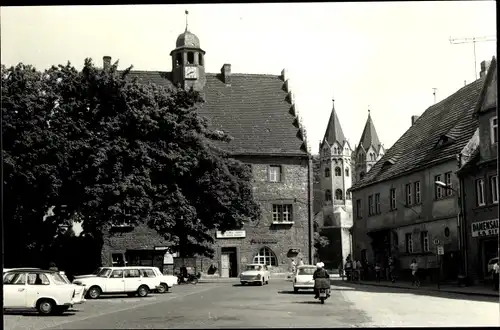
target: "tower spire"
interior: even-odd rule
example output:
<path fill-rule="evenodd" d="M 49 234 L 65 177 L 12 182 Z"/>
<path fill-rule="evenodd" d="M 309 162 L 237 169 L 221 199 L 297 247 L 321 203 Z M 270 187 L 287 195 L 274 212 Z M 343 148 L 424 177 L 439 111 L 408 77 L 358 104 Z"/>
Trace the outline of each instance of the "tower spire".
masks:
<path fill-rule="evenodd" d="M 185 11 L 186 18 L 185 16 L 186 23 L 185 30 L 187 33 L 188 29 L 188 14 L 189 14 L 188 10 L 185 10 Z"/>

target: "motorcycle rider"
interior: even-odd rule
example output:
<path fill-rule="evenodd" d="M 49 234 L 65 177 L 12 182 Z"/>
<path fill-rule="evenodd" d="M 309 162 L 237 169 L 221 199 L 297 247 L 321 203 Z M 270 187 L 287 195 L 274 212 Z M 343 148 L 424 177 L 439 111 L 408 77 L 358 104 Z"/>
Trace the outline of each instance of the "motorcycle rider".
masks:
<path fill-rule="evenodd" d="M 316 269 L 313 275 L 313 278 L 314 280 L 322 278 L 328 279 L 330 278 L 328 273 L 324 268 L 324 263 L 322 262 L 318 262 L 316 265 Z M 319 290 L 316 286 L 316 282 L 315 284 L 314 290 L 315 292 L 315 299 L 319 298 Z"/>

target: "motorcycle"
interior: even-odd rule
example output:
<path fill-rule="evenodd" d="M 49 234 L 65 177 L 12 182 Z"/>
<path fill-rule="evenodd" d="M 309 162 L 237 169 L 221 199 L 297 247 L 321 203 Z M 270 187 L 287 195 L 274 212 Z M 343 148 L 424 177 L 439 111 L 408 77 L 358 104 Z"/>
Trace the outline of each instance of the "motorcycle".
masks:
<path fill-rule="evenodd" d="M 324 304 L 324 301 L 330 296 L 329 291 L 329 289 L 319 289 L 319 297 L 321 304 Z"/>
<path fill-rule="evenodd" d="M 187 277 L 185 277 L 181 274 L 178 274 L 177 279 L 177 283 L 178 285 L 183 284 L 191 284 L 196 285 L 198 282 L 200 275 L 199 273 L 198 276 L 197 276 L 193 274 L 187 274 Z"/>
<path fill-rule="evenodd" d="M 317 297 L 314 298 L 321 300 L 320 301 L 322 305 L 326 299 L 330 297 L 330 279 L 318 278 L 316 279 L 315 280 L 315 287 L 317 291 Z"/>

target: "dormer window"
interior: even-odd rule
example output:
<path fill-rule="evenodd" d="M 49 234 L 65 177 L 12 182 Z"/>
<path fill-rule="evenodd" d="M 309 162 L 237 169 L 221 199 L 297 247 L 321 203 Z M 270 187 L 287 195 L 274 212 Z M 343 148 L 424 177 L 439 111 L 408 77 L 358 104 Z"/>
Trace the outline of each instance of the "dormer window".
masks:
<path fill-rule="evenodd" d="M 194 53 L 192 52 L 188 52 L 187 54 L 187 58 L 188 64 L 194 64 Z"/>
<path fill-rule="evenodd" d="M 203 55 L 202 53 L 198 53 L 198 62 L 200 66 L 201 66 L 205 65 L 203 63 Z"/>

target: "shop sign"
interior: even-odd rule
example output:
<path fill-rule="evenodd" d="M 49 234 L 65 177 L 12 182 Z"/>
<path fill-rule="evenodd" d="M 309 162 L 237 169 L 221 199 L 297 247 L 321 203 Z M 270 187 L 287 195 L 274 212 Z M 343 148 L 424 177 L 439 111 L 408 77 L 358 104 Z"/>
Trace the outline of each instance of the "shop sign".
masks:
<path fill-rule="evenodd" d="M 250 242 L 250 244 L 277 244 L 278 242 L 277 240 L 273 240 L 257 239 L 252 239 Z"/>
<path fill-rule="evenodd" d="M 477 222 L 471 224 L 472 230 L 472 237 L 481 237 L 485 236 L 498 235 L 499 231 L 499 220 L 497 219 L 492 219 L 494 220 L 489 220 Z"/>
<path fill-rule="evenodd" d="M 223 234 L 221 231 L 217 231 L 216 234 L 216 238 L 245 238 L 246 236 L 246 231 L 242 230 L 233 230 L 231 231 L 225 231 Z"/>

